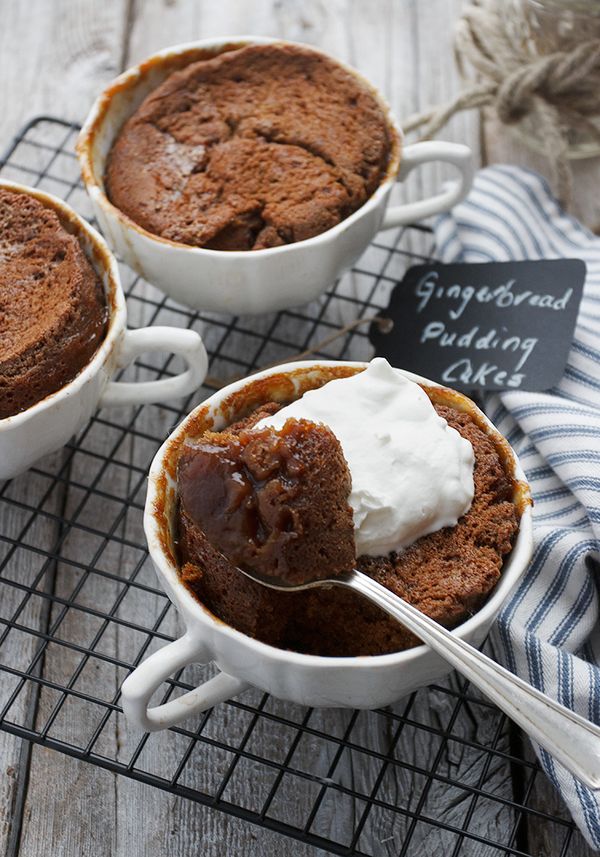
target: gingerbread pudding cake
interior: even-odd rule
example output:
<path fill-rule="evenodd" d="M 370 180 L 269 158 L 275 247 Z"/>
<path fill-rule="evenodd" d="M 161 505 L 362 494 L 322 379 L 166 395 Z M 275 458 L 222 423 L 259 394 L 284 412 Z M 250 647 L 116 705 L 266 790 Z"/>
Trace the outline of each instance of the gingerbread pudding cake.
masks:
<path fill-rule="evenodd" d="M 329 437 L 337 427 L 325 428 L 326 440 L 317 436 L 324 426 L 303 422 L 304 440 L 289 442 L 294 406 L 302 407 L 303 398 L 286 407 L 274 402 L 258 407 L 250 415 L 221 431 L 186 440 L 179 460 L 177 534 L 181 579 L 195 597 L 220 619 L 248 635 L 275 646 L 323 656 L 375 655 L 399 651 L 416 645 L 418 640 L 383 611 L 351 591 L 333 587 L 286 593 L 268 589 L 242 575 L 234 566 L 246 564 L 255 570 L 285 577 L 291 564 L 293 579 L 301 579 L 301 563 L 283 563 L 283 571 L 272 560 L 281 554 L 281 533 L 284 547 L 305 542 L 294 555 L 306 560 L 307 577 L 330 576 L 355 566 L 450 629 L 466 619 L 482 606 L 498 579 L 517 534 L 520 516 L 515 500 L 515 485 L 496 442 L 472 414 L 436 400 L 436 390 L 415 386 L 421 397 L 418 405 L 435 432 L 446 431 L 452 444 L 439 458 L 448 460 L 448 498 L 461 498 L 450 513 L 432 488 L 435 472 L 425 473 L 425 490 L 433 495 L 431 509 L 415 481 L 424 468 L 423 461 L 403 462 L 386 432 L 364 435 L 363 457 L 369 460 L 369 449 L 381 445 L 383 462 L 388 449 L 395 500 L 377 500 L 362 484 L 363 477 L 355 466 L 356 454 L 343 431 L 336 434 L 348 461 Z M 386 550 L 385 502 L 396 503 L 402 496 L 409 513 L 391 516 L 398 544 L 397 550 Z M 298 454 L 312 461 L 296 483 L 281 461 L 293 461 Z M 245 529 L 237 523 L 223 538 L 223 528 L 242 507 L 253 523 Z M 298 484 L 306 487 L 305 503 L 315 507 L 314 518 L 294 513 L 299 503 Z M 464 458 L 458 470 L 450 465 L 452 450 Z M 470 494 L 453 487 L 457 472 Z M 354 513 L 354 539 L 349 528 L 348 505 Z M 323 547 L 324 553 L 319 574 L 313 573 Z M 208 464 L 217 448 L 219 464 Z M 403 483 L 403 468 L 413 485 Z M 366 499 L 361 511 L 360 490 Z"/>
<path fill-rule="evenodd" d="M 334 61 L 308 48 L 276 43 L 244 46 L 195 62 L 172 74 L 150 94 L 123 126 L 109 154 L 105 179 L 106 192 L 114 205 L 149 232 L 180 243 L 217 250 L 256 250 L 300 241 L 322 233 L 345 219 L 372 195 L 385 176 L 392 149 L 399 143 L 380 103 L 366 84 Z"/>
<path fill-rule="evenodd" d="M 105 335 L 108 315 L 102 283 L 87 258 L 76 237 L 68 232 L 53 209 L 44 205 L 32 196 L 0 188 L 0 420 L 25 410 L 66 385 L 89 363 Z"/>

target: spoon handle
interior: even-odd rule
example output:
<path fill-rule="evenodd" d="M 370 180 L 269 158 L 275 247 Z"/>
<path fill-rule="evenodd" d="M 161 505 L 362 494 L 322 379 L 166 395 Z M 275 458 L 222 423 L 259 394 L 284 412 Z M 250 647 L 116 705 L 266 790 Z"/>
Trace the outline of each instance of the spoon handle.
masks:
<path fill-rule="evenodd" d="M 399 621 L 477 687 L 532 738 L 579 780 L 592 789 L 600 789 L 600 728 L 547 696 L 435 622 L 420 611 L 363 573 L 355 570 L 331 580 L 358 592 Z"/>

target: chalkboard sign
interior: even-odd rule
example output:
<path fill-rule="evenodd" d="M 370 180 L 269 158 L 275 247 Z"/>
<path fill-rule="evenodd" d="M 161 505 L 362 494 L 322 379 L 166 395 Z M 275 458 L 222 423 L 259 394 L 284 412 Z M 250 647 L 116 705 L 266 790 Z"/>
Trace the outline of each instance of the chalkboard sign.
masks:
<path fill-rule="evenodd" d="M 393 289 L 388 307 L 371 326 L 369 335 L 378 355 L 387 358 L 392 365 L 412 371 L 451 387 L 464 390 L 485 389 L 520 389 L 534 391 L 545 390 L 555 385 L 563 374 L 574 330 L 586 272 L 585 262 L 577 259 L 548 260 L 471 264 L 436 264 L 413 266 Z"/>

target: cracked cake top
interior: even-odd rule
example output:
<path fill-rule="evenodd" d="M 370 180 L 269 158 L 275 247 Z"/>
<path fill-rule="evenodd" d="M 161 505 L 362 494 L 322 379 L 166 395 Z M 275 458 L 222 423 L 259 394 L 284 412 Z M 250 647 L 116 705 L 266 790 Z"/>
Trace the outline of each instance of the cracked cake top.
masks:
<path fill-rule="evenodd" d="M 393 131 L 376 96 L 360 79 L 334 61 L 307 48 L 275 43 L 242 47 L 191 64 L 169 76 L 141 105 L 124 125 L 110 153 L 106 175 L 106 189 L 111 202 L 146 230 L 179 243 L 220 250 L 260 249 L 304 240 L 331 228 L 361 206 L 381 183 L 387 169 Z"/>

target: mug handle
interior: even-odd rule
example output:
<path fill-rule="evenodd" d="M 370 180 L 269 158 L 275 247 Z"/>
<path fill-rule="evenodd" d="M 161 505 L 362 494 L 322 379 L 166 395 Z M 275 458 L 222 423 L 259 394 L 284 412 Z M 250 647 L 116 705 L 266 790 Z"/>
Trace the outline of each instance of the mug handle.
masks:
<path fill-rule="evenodd" d="M 119 366 L 123 368 L 144 352 L 155 351 L 170 352 L 181 356 L 187 364 L 187 370 L 171 378 L 144 382 L 109 382 L 100 398 L 99 407 L 118 405 L 133 405 L 150 404 L 188 395 L 198 389 L 207 374 L 208 358 L 201 336 L 195 331 L 172 327 L 157 326 L 130 330 L 126 330 L 119 354 Z"/>
<path fill-rule="evenodd" d="M 248 683 L 222 672 L 198 687 L 166 703 L 150 708 L 148 702 L 161 683 L 174 673 L 192 663 L 207 663 L 210 659 L 203 645 L 186 633 L 184 636 L 168 644 L 150 656 L 129 675 L 122 685 L 122 706 L 126 717 L 138 727 L 147 732 L 154 732 L 173 726 L 192 715 L 206 710 L 241 693 L 249 687 Z"/>
<path fill-rule="evenodd" d="M 443 190 L 430 198 L 388 207 L 380 228 L 384 230 L 417 222 L 427 217 L 447 211 L 466 197 L 472 185 L 475 169 L 472 153 L 469 147 L 463 144 L 438 141 L 427 141 L 406 146 L 402 153 L 402 158 L 397 179 L 402 182 L 413 169 L 425 163 L 439 161 L 453 165 L 460 171 L 459 180 L 451 183 Z"/>

